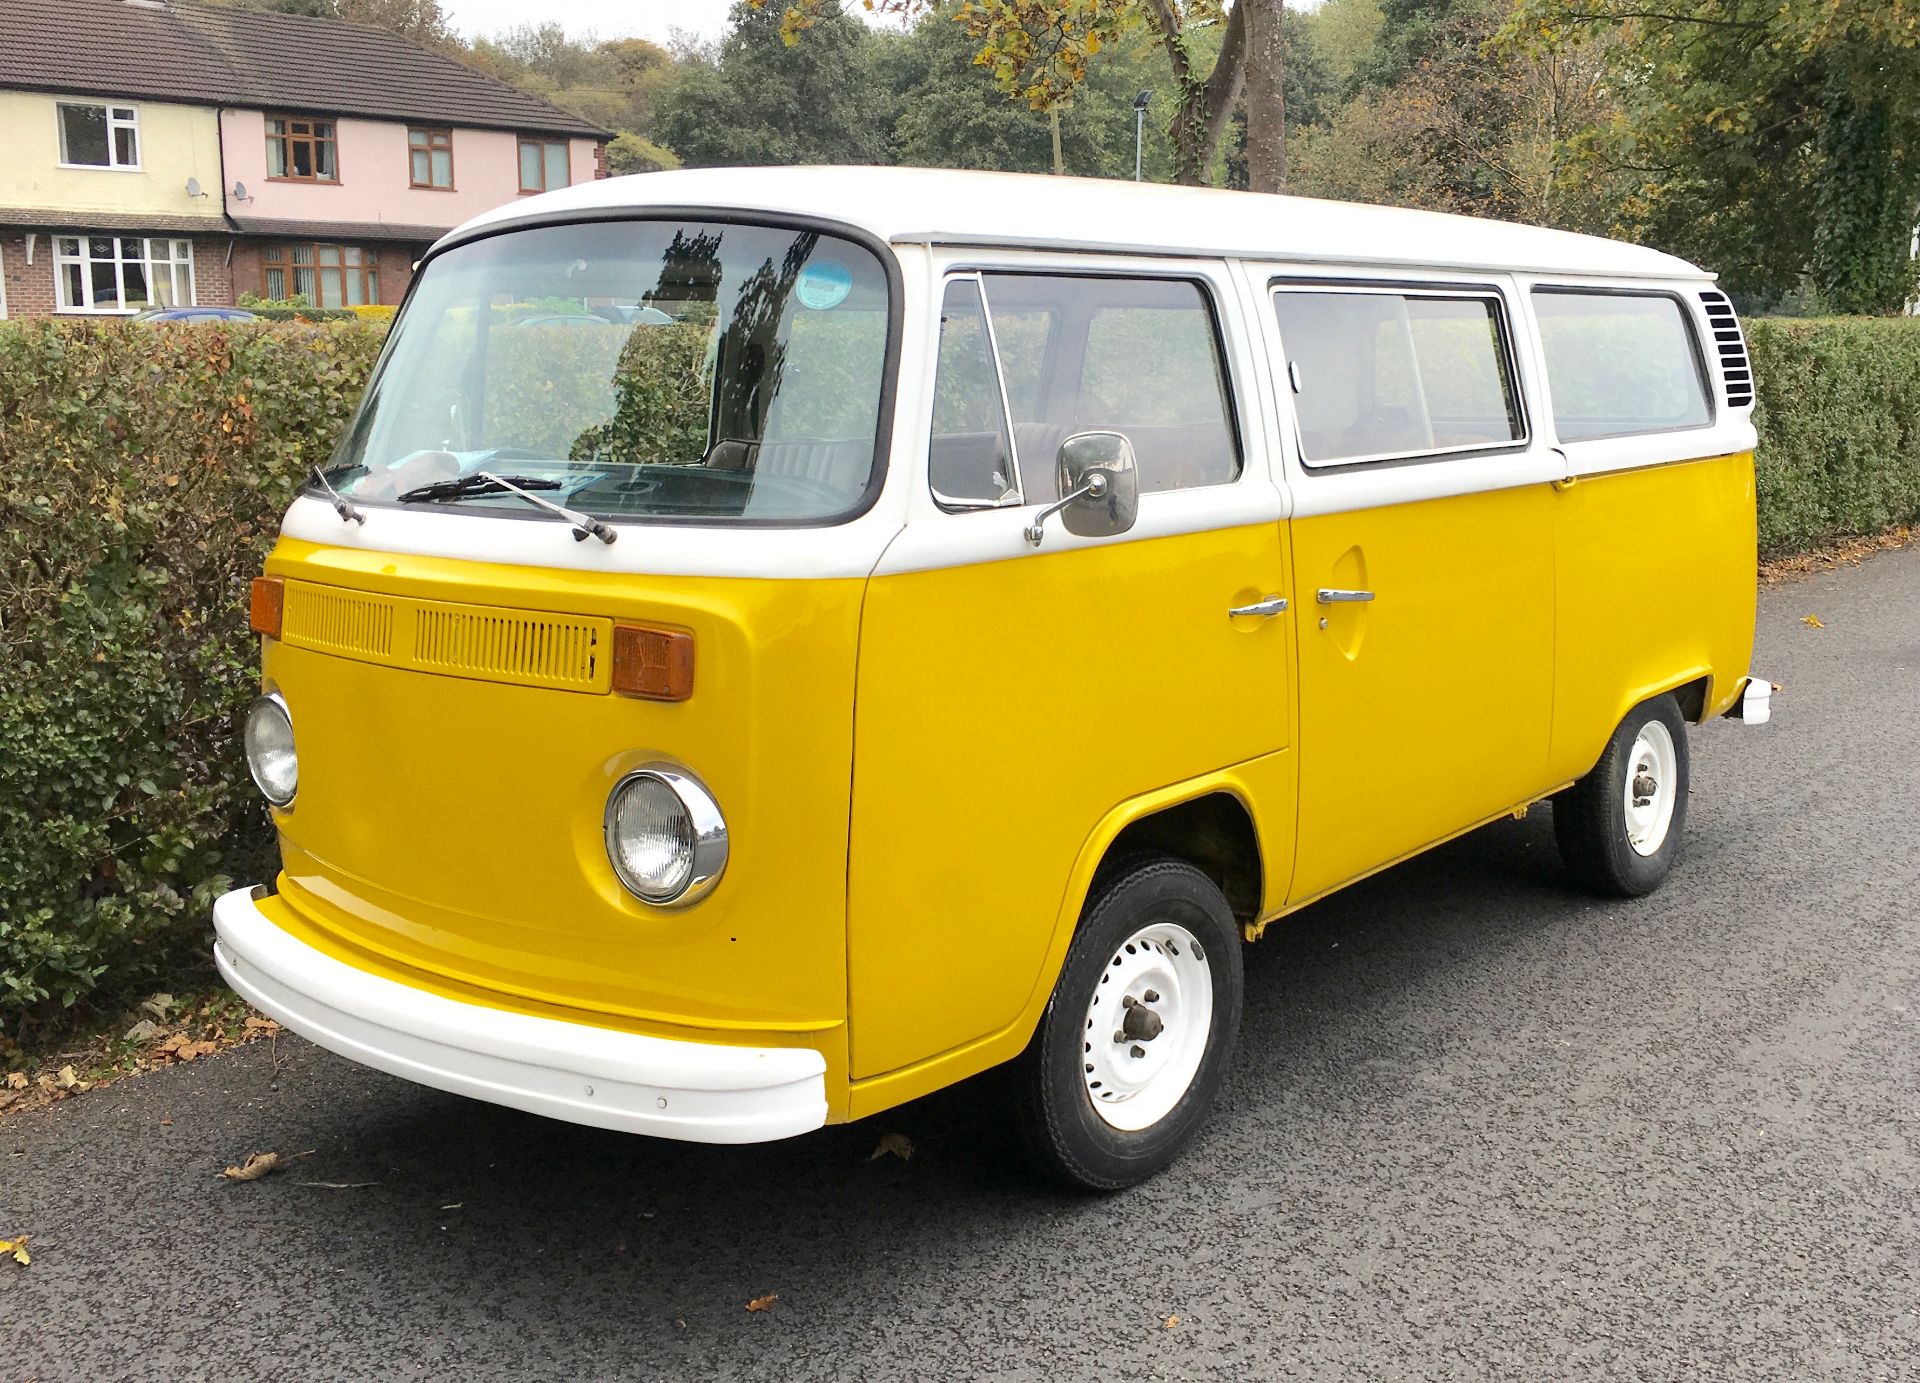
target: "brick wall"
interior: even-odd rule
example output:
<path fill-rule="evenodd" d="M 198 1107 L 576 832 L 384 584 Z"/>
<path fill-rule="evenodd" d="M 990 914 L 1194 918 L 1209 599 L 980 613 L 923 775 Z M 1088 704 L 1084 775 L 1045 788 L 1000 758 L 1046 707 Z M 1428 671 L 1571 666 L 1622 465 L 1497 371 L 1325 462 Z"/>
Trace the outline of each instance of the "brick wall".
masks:
<path fill-rule="evenodd" d="M 27 264 L 26 233 L 9 229 L 0 235 L 0 274 L 4 274 L 6 306 L 9 318 L 16 319 L 54 316 L 56 305 L 53 233 L 36 232 L 32 265 Z M 235 300 L 234 275 L 226 261 L 228 239 L 224 237 L 193 237 L 195 302 L 204 305 L 232 305 Z"/>
<path fill-rule="evenodd" d="M 610 176 L 610 171 L 608 153 L 608 145 L 604 142 L 598 142 L 594 148 L 595 168 L 594 179 L 604 179 Z"/>

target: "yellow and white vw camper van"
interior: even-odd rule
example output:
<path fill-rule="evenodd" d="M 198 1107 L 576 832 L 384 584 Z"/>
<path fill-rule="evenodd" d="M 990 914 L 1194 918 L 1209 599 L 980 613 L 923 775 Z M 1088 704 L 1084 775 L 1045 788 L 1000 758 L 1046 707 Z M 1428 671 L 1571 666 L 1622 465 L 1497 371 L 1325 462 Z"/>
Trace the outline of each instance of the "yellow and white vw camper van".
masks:
<path fill-rule="evenodd" d="M 1020 1119 L 1043 1166 L 1074 1185 L 1113 1189 L 1164 1167 L 1203 1119 L 1230 1058 L 1242 1005 L 1240 946 L 1295 909 L 1414 853 L 1547 798 L 1570 873 L 1590 888 L 1643 894 L 1674 866 L 1687 807 L 1689 726 L 1723 715 L 1764 720 L 1769 685 L 1748 677 L 1755 595 L 1752 379 L 1734 312 L 1707 272 L 1649 249 L 1508 224 L 1222 191 L 933 171 L 795 168 L 674 172 L 591 183 L 501 208 L 446 236 L 425 258 L 361 408 L 332 461 L 294 504 L 252 599 L 265 685 L 245 724 L 247 755 L 280 834 L 283 872 L 217 904 L 219 965 L 254 1005 L 326 1047 L 425 1084 L 583 1123 L 710 1143 L 774 1139 L 871 1114 L 1008 1061 Z"/>

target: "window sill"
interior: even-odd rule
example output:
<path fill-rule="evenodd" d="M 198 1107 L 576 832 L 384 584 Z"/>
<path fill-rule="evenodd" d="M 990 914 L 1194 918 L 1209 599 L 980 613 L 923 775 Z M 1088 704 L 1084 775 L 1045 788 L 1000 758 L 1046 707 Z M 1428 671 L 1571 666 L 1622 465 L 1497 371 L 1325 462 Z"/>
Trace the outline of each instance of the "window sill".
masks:
<path fill-rule="evenodd" d="M 409 190 L 441 191 L 446 192 L 456 192 L 457 188 L 450 186 L 441 186 L 429 184 L 409 183 Z"/>
<path fill-rule="evenodd" d="M 144 172 L 143 166 L 138 164 L 130 165 L 106 165 L 76 164 L 63 162 L 56 165 L 59 169 L 73 171 L 139 173 Z"/>
<path fill-rule="evenodd" d="M 132 317 L 146 308 L 80 308 L 57 306 L 54 315 L 59 316 L 94 317 Z"/>
<path fill-rule="evenodd" d="M 278 183 L 287 183 L 306 186 L 330 186 L 335 187 L 343 185 L 340 178 L 307 178 L 269 175 L 264 181 Z"/>

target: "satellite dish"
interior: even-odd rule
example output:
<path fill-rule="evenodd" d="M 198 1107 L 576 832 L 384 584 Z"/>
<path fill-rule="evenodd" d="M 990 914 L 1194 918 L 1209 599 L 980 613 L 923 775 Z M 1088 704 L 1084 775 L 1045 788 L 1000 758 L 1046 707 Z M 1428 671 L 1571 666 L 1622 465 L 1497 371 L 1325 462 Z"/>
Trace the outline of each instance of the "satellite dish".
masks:
<path fill-rule="evenodd" d="M 186 193 L 191 198 L 198 198 L 206 195 L 203 190 L 197 178 L 191 177 L 186 182 Z"/>
<path fill-rule="evenodd" d="M 250 200 L 243 182 L 237 181 L 233 187 L 231 196 L 237 201 L 246 201 Z"/>

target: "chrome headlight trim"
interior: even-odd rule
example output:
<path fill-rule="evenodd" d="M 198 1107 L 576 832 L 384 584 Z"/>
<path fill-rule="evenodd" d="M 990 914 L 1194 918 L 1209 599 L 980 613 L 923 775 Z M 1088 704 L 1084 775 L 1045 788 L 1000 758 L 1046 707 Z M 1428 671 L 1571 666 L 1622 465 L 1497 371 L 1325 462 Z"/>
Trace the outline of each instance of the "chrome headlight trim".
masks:
<path fill-rule="evenodd" d="M 603 840 L 608 860 L 623 886 L 643 903 L 662 908 L 688 907 L 710 894 L 724 871 L 729 857 L 729 835 L 725 820 L 713 795 L 689 770 L 675 763 L 650 763 L 623 775 L 609 792 L 603 818 Z M 650 893 L 624 870 L 615 840 L 616 809 L 626 788 L 641 779 L 662 783 L 674 793 L 692 824 L 692 869 L 686 884 L 671 894 Z"/>
<path fill-rule="evenodd" d="M 286 702 L 278 691 L 256 697 L 248 706 L 243 723 L 243 755 L 256 787 L 271 806 L 283 810 L 290 808 L 298 793 L 298 758 L 297 739 Z M 253 753 L 249 731 L 256 713 L 270 710 L 276 712 L 285 724 L 294 770 L 294 783 L 291 791 L 279 796 L 263 779 Z"/>

